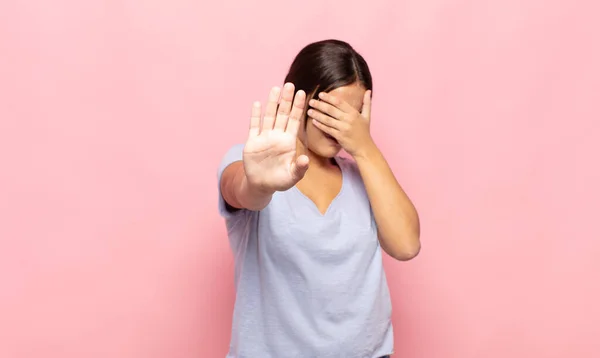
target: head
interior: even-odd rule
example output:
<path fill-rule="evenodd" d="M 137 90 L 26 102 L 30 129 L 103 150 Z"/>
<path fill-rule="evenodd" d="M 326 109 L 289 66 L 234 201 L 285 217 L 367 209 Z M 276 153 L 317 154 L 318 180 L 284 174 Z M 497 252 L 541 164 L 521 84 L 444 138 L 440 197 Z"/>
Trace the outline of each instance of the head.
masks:
<path fill-rule="evenodd" d="M 307 100 L 313 98 L 318 99 L 319 92 L 327 92 L 339 97 L 353 106 L 360 112 L 365 92 L 372 89 L 372 79 L 370 71 L 364 58 L 347 43 L 339 40 L 325 40 L 310 44 L 303 48 L 295 58 L 285 79 L 285 83 L 290 82 L 295 85 L 296 91 L 303 90 L 307 95 Z M 321 157 L 330 158 L 338 154 L 341 148 L 337 143 L 329 138 L 306 118 L 306 107 L 303 118 L 302 128 L 299 133 L 299 141 L 313 154 Z"/>

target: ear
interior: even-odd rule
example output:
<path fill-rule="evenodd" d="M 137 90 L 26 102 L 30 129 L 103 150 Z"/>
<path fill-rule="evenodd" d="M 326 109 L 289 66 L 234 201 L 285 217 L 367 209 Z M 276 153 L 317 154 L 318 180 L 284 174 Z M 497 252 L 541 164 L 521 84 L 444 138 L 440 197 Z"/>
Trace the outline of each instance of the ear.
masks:
<path fill-rule="evenodd" d="M 367 90 L 364 95 L 362 109 L 361 113 L 363 117 L 364 117 L 369 120 L 370 120 L 371 112 L 372 94 L 372 90 Z"/>

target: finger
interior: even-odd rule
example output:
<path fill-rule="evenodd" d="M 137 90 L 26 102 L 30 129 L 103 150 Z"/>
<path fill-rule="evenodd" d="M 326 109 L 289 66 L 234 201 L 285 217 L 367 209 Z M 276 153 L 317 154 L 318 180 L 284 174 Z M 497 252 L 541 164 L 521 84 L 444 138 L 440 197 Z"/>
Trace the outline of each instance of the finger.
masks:
<path fill-rule="evenodd" d="M 320 112 L 312 109 L 308 110 L 307 115 L 311 118 L 326 126 L 339 130 L 340 128 L 341 122 L 338 120 Z"/>
<path fill-rule="evenodd" d="M 265 108 L 265 113 L 262 122 L 262 131 L 273 129 L 276 114 L 281 90 L 279 87 L 273 87 L 270 92 L 269 96 L 268 101 Z"/>
<path fill-rule="evenodd" d="M 338 139 L 337 137 L 339 133 L 339 131 L 334 128 L 333 128 L 322 123 L 315 119 L 312 119 L 312 121 L 313 125 L 322 131 L 330 135 L 336 139 Z"/>
<path fill-rule="evenodd" d="M 296 92 L 291 111 L 288 120 L 286 131 L 287 132 L 295 136 L 297 136 L 299 129 L 302 116 L 303 112 L 305 108 L 306 98 L 306 94 L 302 89 Z"/>
<path fill-rule="evenodd" d="M 259 135 L 260 131 L 260 124 L 261 118 L 260 120 L 261 110 L 261 103 L 257 101 L 253 103 L 250 123 L 249 136 L 255 136 Z"/>
<path fill-rule="evenodd" d="M 292 107 L 292 102 L 294 98 L 294 92 L 295 88 L 293 84 L 289 83 L 286 83 L 283 88 L 281 96 L 281 100 L 278 108 L 276 117 L 274 125 L 274 129 L 285 130 L 288 120 L 289 115 Z"/>
<path fill-rule="evenodd" d="M 300 155 L 292 164 L 290 169 L 291 173 L 292 176 L 295 182 L 297 182 L 303 178 L 309 166 L 309 158 L 305 155 Z"/>
<path fill-rule="evenodd" d="M 323 101 L 324 101 L 344 112 L 349 113 L 355 109 L 349 104 L 345 101 L 333 95 L 329 94 L 325 92 L 320 92 L 319 94 L 319 98 Z"/>
<path fill-rule="evenodd" d="M 330 104 L 324 101 L 314 100 L 316 99 L 312 99 L 309 101 L 309 105 L 313 108 L 332 117 L 340 120 L 343 118 L 344 112 Z"/>
<path fill-rule="evenodd" d="M 373 91 L 369 90 L 365 92 L 361 114 L 361 115 L 367 119 L 370 119 L 371 113 L 372 96 L 372 92 Z"/>

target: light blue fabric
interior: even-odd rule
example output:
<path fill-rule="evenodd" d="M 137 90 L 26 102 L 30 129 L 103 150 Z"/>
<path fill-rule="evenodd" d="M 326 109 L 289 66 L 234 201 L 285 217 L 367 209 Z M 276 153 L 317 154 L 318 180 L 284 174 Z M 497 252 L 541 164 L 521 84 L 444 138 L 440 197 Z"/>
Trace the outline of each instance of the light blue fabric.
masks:
<path fill-rule="evenodd" d="M 382 262 L 382 253 L 377 237 L 376 226 L 364 186 L 355 163 L 348 159 L 336 158 L 343 175 L 342 189 L 325 214 L 321 214 L 313 203 L 295 187 L 287 191 L 275 193 L 269 205 L 259 213 L 245 210 L 229 212 L 219 192 L 219 212 L 225 218 L 230 243 L 235 259 L 235 274 L 236 296 L 230 347 L 227 358 L 374 358 L 393 353 L 393 331 L 391 321 L 391 301 Z M 219 183 L 223 170 L 233 162 L 242 160 L 243 145 L 236 145 L 229 150 L 222 160 L 218 172 Z"/>

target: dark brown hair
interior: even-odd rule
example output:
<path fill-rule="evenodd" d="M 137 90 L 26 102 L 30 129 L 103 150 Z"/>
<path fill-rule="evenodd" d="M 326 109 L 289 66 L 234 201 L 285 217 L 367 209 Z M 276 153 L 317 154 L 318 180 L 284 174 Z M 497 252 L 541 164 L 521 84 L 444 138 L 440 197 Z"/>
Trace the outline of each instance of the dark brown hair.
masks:
<path fill-rule="evenodd" d="M 296 91 L 301 90 L 305 91 L 307 95 L 317 99 L 319 92 L 328 92 L 337 88 L 352 84 L 358 81 L 368 90 L 373 90 L 371 73 L 367 64 L 363 57 L 347 43 L 339 40 L 330 39 L 312 43 L 304 47 L 296 56 L 285 79 L 285 83 L 290 82 L 295 85 Z"/>

